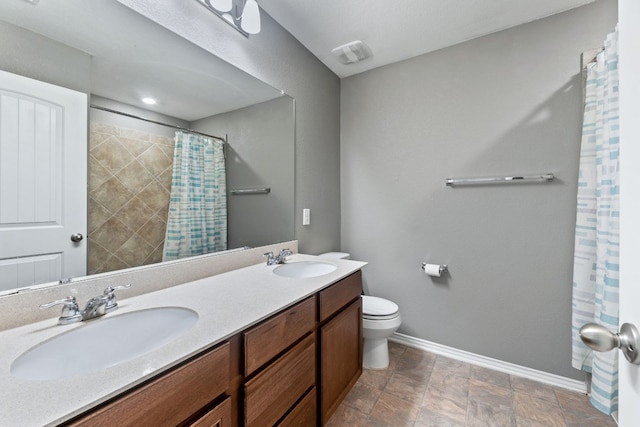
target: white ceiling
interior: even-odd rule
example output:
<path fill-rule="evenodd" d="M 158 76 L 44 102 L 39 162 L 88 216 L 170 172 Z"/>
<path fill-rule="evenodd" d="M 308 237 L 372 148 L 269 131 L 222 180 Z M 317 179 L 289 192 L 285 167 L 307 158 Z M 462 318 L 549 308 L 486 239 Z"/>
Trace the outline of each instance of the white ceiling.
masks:
<path fill-rule="evenodd" d="M 426 53 L 587 4 L 596 0 L 371 0 L 258 0 L 261 7 L 265 11 L 287 30 L 339 77 L 344 77 Z M 372 57 L 361 62 L 348 65 L 341 64 L 331 54 L 331 49 L 355 40 L 361 40 L 369 46 L 373 53 Z"/>

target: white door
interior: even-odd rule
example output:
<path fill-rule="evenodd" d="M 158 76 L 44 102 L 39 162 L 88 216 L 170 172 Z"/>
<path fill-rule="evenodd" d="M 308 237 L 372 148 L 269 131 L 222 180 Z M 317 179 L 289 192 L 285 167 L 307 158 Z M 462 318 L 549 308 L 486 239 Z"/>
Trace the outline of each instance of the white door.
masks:
<path fill-rule="evenodd" d="M 6 72 L 0 71 L 0 291 L 9 289 L 43 283 L 86 274 L 86 238 L 74 243 L 70 235 L 79 233 L 86 237 L 87 219 L 86 203 L 87 179 L 87 95 L 82 93 Z"/>
<path fill-rule="evenodd" d="M 636 0 L 619 0 L 620 55 L 619 59 L 620 91 L 620 177 L 621 181 L 620 208 L 621 215 L 620 220 L 620 323 L 633 323 L 640 329 L 640 77 L 640 26 L 637 22 L 640 18 L 640 2 Z M 624 427 L 640 427 L 640 365 L 630 365 L 619 351 L 619 426 Z"/>

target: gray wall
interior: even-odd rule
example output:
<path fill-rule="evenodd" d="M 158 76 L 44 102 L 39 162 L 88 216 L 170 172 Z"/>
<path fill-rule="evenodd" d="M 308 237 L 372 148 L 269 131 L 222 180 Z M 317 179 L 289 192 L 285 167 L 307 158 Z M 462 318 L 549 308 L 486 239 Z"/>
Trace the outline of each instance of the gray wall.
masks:
<path fill-rule="evenodd" d="M 242 195 L 229 195 L 227 199 L 228 219 L 228 248 L 235 248 L 246 246 L 254 247 L 294 239 L 294 167 L 295 129 L 293 100 L 286 95 L 273 100 L 192 122 L 191 129 L 216 135 L 227 135 L 228 140 L 225 149 L 227 172 L 227 193 L 232 189 L 240 189 L 269 187 L 272 191 L 268 194 Z"/>
<path fill-rule="evenodd" d="M 299 251 L 305 253 L 317 253 L 340 248 L 340 80 L 283 28 L 262 11 L 262 30 L 259 35 L 246 38 L 194 1 L 176 0 L 117 0 L 241 69 L 271 85 L 284 91 L 296 100 L 295 199 L 295 234 L 299 242 Z M 310 226 L 302 226 L 302 208 L 310 208 L 312 212 L 312 222 Z"/>
<path fill-rule="evenodd" d="M 576 186 L 581 125 L 580 52 L 601 46 L 606 34 L 615 28 L 616 1 L 602 0 L 587 6 L 342 80 L 341 104 L 342 249 L 370 264 L 364 269 L 365 291 L 398 302 L 404 320 L 400 332 L 422 339 L 563 376 L 581 378 L 581 374 L 570 367 L 572 260 Z M 445 188 L 445 178 L 538 173 L 554 172 L 558 179 L 551 184 Z M 421 273 L 420 266 L 423 261 L 448 264 L 451 274 L 443 278 L 431 278 Z"/>
<path fill-rule="evenodd" d="M 32 32 L 0 20 L 0 69 L 9 72 L 86 93 L 90 93 L 91 81 L 90 73 L 91 61 L 91 55 L 57 42 Z"/>

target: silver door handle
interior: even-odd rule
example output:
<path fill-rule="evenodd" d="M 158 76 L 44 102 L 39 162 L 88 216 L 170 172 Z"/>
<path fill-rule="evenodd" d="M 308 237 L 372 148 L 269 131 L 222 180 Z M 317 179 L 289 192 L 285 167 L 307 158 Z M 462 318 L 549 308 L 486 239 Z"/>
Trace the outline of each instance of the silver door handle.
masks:
<path fill-rule="evenodd" d="M 75 243 L 82 241 L 84 236 L 80 233 L 74 233 L 76 234 L 72 234 L 70 238 L 72 242 L 76 242 Z"/>
<path fill-rule="evenodd" d="M 612 332 L 603 326 L 595 323 L 587 323 L 580 328 L 579 335 L 584 343 L 595 351 L 604 352 L 617 348 L 621 350 L 628 361 L 633 364 L 640 364 L 640 334 L 637 328 L 633 324 L 625 323 L 621 326 L 619 334 Z"/>

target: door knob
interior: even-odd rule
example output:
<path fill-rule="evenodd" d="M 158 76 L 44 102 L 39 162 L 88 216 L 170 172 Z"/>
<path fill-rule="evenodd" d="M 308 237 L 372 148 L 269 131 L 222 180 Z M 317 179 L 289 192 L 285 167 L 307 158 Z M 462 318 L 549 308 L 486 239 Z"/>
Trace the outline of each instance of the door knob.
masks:
<path fill-rule="evenodd" d="M 621 326 L 619 334 L 612 332 L 603 326 L 595 323 L 587 323 L 580 328 L 579 335 L 582 341 L 589 347 L 596 351 L 603 352 L 618 348 L 622 351 L 626 359 L 631 363 L 636 364 L 640 364 L 640 333 L 634 325 L 629 323 L 625 323 Z"/>
<path fill-rule="evenodd" d="M 70 238 L 72 242 L 76 242 L 75 243 L 79 242 L 83 240 L 83 234 L 79 233 L 74 233 L 76 234 L 72 234 Z"/>

